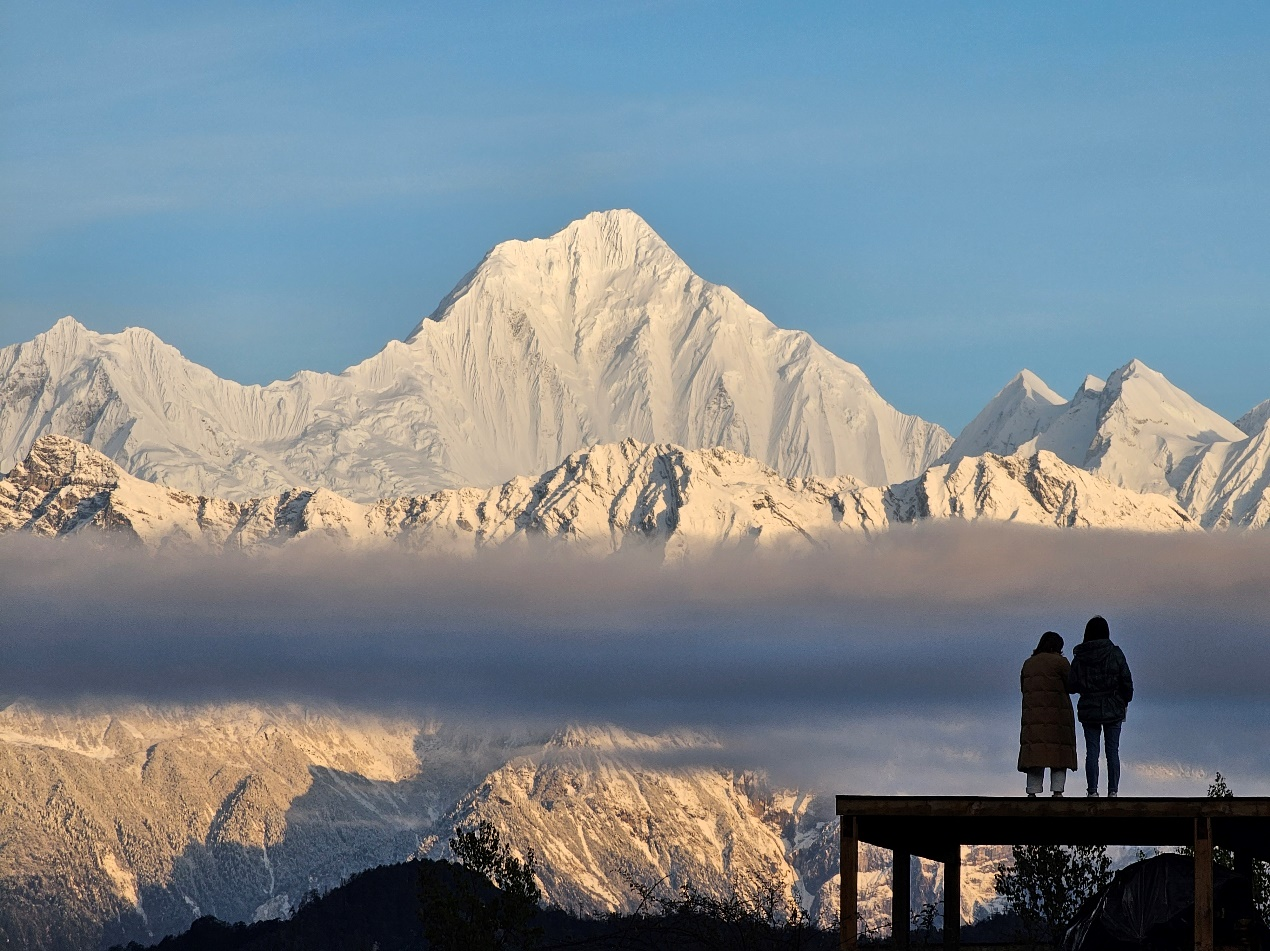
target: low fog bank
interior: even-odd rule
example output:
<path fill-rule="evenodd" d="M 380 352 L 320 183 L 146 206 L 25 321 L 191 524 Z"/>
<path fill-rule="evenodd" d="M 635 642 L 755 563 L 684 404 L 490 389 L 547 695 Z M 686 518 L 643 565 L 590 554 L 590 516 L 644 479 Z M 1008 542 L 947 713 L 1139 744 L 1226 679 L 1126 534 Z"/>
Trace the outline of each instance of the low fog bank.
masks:
<path fill-rule="evenodd" d="M 546 551 L 495 554 L 473 560 L 435 559 L 396 551 L 340 552 L 309 544 L 262 556 L 150 555 L 73 543 L 7 537 L 0 546 L 0 695 L 65 705 L 93 697 L 163 702 L 292 701 L 465 720 L 526 723 L 613 722 L 636 730 L 697 729 L 719 736 L 724 749 L 699 755 L 764 768 L 789 781 L 863 792 L 1016 792 L 1018 669 L 1047 628 L 1062 632 L 1071 650 L 1091 614 L 1105 614 L 1132 664 L 1138 691 L 1124 734 L 1125 791 L 1156 794 L 1200 793 L 1216 768 L 1242 793 L 1270 793 L 1270 765 L 1264 755 L 1270 710 L 1270 534 L 1174 537 L 941 525 L 905 530 L 812 557 L 727 556 L 669 567 L 635 556 L 595 562 Z"/>

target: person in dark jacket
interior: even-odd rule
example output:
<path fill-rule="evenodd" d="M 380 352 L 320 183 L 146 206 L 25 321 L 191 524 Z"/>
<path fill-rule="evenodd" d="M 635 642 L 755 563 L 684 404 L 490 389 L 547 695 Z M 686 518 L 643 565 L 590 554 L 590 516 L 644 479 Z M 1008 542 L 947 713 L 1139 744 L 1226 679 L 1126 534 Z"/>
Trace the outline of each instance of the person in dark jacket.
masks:
<path fill-rule="evenodd" d="M 1032 655 L 1023 665 L 1020 677 L 1022 707 L 1018 769 L 1026 774 L 1026 793 L 1031 798 L 1043 791 L 1045 768 L 1050 769 L 1050 788 L 1054 797 L 1062 797 L 1065 788 L 1066 772 L 1077 768 L 1077 752 L 1075 726 L 1069 688 L 1069 663 L 1062 654 L 1064 642 L 1058 633 L 1050 631 L 1043 635 Z"/>
<path fill-rule="evenodd" d="M 1108 778 L 1108 797 L 1117 797 L 1120 775 L 1119 742 L 1128 703 L 1133 699 L 1133 684 L 1130 670 L 1122 650 L 1111 642 L 1108 623 L 1102 616 L 1094 616 L 1086 625 L 1083 642 L 1074 648 L 1069 681 L 1070 692 L 1081 694 L 1076 709 L 1085 737 L 1085 763 L 1088 797 L 1098 797 L 1100 740 L 1105 740 Z"/>

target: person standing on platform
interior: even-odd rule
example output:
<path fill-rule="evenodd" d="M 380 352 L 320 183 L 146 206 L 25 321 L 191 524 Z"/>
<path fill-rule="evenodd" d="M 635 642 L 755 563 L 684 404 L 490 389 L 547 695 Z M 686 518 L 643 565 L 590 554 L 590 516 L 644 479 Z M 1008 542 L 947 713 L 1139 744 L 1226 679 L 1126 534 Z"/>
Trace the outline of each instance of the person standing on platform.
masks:
<path fill-rule="evenodd" d="M 1062 797 L 1065 788 L 1066 772 L 1077 768 L 1075 721 L 1070 698 L 1069 679 L 1070 664 L 1062 654 L 1064 641 L 1058 633 L 1049 630 L 1041 638 L 1031 657 L 1024 663 L 1021 673 L 1022 709 L 1018 769 L 1026 774 L 1026 793 L 1031 798 L 1043 791 L 1045 770 L 1050 769 L 1050 788 L 1054 797 Z"/>
<path fill-rule="evenodd" d="M 1119 742 L 1128 704 L 1133 699 L 1133 684 L 1130 670 L 1122 650 L 1110 640 L 1108 621 L 1096 615 L 1086 625 L 1083 642 L 1074 648 L 1070 679 L 1070 691 L 1080 694 L 1077 710 L 1085 738 L 1085 764 L 1088 797 L 1098 797 L 1100 740 L 1105 740 L 1108 778 L 1108 797 L 1117 797 L 1120 775 Z"/>

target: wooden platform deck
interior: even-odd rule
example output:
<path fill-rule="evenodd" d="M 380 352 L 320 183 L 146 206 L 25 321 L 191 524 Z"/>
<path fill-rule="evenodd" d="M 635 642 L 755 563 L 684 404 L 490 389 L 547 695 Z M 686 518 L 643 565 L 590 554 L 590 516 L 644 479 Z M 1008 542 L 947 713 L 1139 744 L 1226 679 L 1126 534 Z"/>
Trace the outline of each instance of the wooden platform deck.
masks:
<path fill-rule="evenodd" d="M 1233 850 L 1239 870 L 1250 874 L 1253 859 L 1270 860 L 1270 798 L 1126 798 L 884 797 L 839 795 L 836 810 L 841 819 L 841 947 L 846 951 L 856 950 L 858 847 L 862 841 L 894 851 L 895 871 L 906 870 L 913 855 L 945 863 L 945 909 L 960 909 L 960 857 L 962 845 L 1084 845 L 1189 846 L 1195 849 L 1195 946 L 1198 951 L 1214 951 L 1212 853 L 1214 846 Z M 893 924 L 901 919 L 906 925 L 892 930 L 895 948 L 908 947 L 907 911 L 910 901 L 909 874 L 893 875 Z M 960 915 L 945 917 L 944 943 L 947 950 L 960 947 Z"/>

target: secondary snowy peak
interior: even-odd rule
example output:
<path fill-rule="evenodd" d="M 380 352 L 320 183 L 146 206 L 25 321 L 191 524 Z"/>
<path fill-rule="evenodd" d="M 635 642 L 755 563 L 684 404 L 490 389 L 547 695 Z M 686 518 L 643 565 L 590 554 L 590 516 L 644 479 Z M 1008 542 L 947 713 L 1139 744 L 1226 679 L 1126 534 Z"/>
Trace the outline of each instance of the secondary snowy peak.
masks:
<path fill-rule="evenodd" d="M 1243 416 L 1236 420 L 1235 424 L 1241 431 L 1249 436 L 1255 436 L 1263 430 L 1270 421 L 1270 400 L 1264 400 Z"/>
<path fill-rule="evenodd" d="M 1006 387 L 962 433 L 944 460 L 952 462 L 975 451 L 1028 456 L 1044 449 L 1061 459 L 1136 492 L 1159 493 L 1173 498 L 1202 454 L 1211 446 L 1246 438 L 1239 428 L 1207 408 L 1140 361 L 1134 360 L 1113 372 L 1105 381 L 1088 376 L 1071 400 L 1064 402 L 1030 374 L 1022 374 Z"/>
<path fill-rule="evenodd" d="M 1197 449 L 1219 442 L 1240 440 L 1245 436 L 1237 427 L 1172 384 L 1161 374 L 1136 360 L 1111 374 L 1104 388 L 1097 437 L 1089 449 L 1087 465 L 1090 469 L 1118 484 L 1140 491 L 1154 491 L 1167 494 L 1176 488 L 1186 463 Z"/>
<path fill-rule="evenodd" d="M 245 386 L 218 378 L 212 372 L 189 361 L 146 329 L 129 328 L 118 334 L 97 334 L 68 316 L 27 343 L 0 349 L 0 469 L 7 469 L 26 454 L 36 439 L 45 434 L 65 435 L 96 447 L 139 477 L 239 498 L 251 491 L 276 491 L 308 480 L 286 467 L 273 452 L 260 449 L 300 439 L 304 418 L 326 397 L 323 384 L 334 380 L 310 373 L 269 387 Z"/>
<path fill-rule="evenodd" d="M 991 400 L 987 405 L 962 431 L 940 462 L 954 463 L 966 457 L 985 453 L 1010 454 L 1045 430 L 1064 411 L 1068 404 L 1031 371 L 1024 369 Z"/>
<path fill-rule="evenodd" d="M 917 479 L 886 488 L 866 487 L 851 479 L 786 479 L 758 461 L 724 449 L 690 451 L 671 445 L 649 445 L 630 440 L 580 451 L 536 478 L 519 477 L 493 489 L 457 489 L 360 505 L 327 490 L 294 490 L 244 503 L 192 495 L 135 479 L 95 450 L 60 436 L 40 439 L 27 459 L 0 482 L 0 530 L 55 537 L 103 532 L 154 548 L 176 545 L 213 549 L 251 549 L 322 540 L 342 545 L 398 544 L 412 550 L 466 555 L 491 547 L 543 544 L 597 556 L 635 550 L 673 561 L 724 550 L 806 551 L 922 519 L 988 520 L 1057 527 L 1083 526 L 1148 531 L 1188 530 L 1196 526 L 1177 505 L 1162 497 L 1132 493 L 1066 464 L 1045 451 L 1032 458 L 986 455 L 932 468 Z"/>
<path fill-rule="evenodd" d="M 42 434 L 62 434 L 96 447 L 135 475 L 187 491 L 241 501 L 299 485 L 323 487 L 363 502 L 460 486 L 498 484 L 519 473 L 541 471 L 585 446 L 629 438 L 701 448 L 722 446 L 760 459 L 786 476 L 849 474 L 876 485 L 914 477 L 947 448 L 951 438 L 940 427 L 897 411 L 883 400 L 860 370 L 823 349 L 804 333 L 779 329 L 730 290 L 699 279 L 642 219 L 629 210 L 590 214 L 549 238 L 498 244 L 411 335 L 339 375 L 304 372 L 264 387 L 238 385 L 193 364 L 145 330 L 96 335 L 69 318 L 29 342 L 0 350 L 0 469 L 14 464 Z"/>

